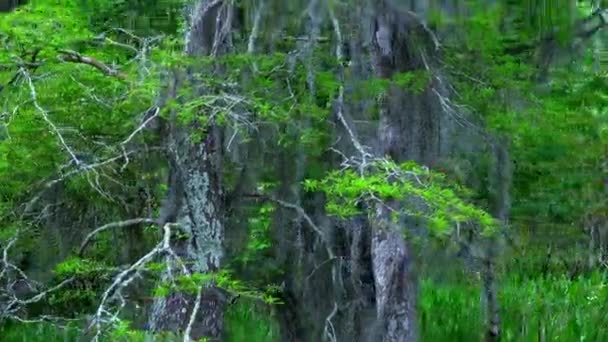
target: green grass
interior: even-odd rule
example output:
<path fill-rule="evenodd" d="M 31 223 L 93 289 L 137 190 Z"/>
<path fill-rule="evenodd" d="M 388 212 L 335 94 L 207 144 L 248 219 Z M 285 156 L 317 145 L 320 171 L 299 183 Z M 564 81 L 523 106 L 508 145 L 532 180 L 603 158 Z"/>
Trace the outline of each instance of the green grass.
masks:
<path fill-rule="evenodd" d="M 522 280 L 514 277 L 502 281 L 500 291 L 500 299 L 503 336 L 503 341 L 608 341 L 608 330 L 602 327 L 608 327 L 608 288 L 605 277 L 597 273 L 589 277 L 572 280 L 563 277 L 555 276 L 530 280 Z M 480 341 L 483 331 L 483 314 L 481 302 L 481 292 L 479 286 L 446 284 L 438 285 L 425 280 L 422 284 L 422 295 L 420 307 L 421 340 L 431 342 Z"/>
<path fill-rule="evenodd" d="M 256 307 L 245 302 L 238 305 L 234 305 L 226 314 L 226 320 L 225 327 L 227 341 L 270 342 L 279 341 L 279 333 L 278 326 L 267 309 Z"/>
<path fill-rule="evenodd" d="M 48 342 L 70 342 L 78 340 L 78 332 L 74 329 L 67 328 L 65 329 L 60 329 L 49 324 L 40 324 L 8 324 L 0 327 L 0 341 L 5 342 Z"/>
<path fill-rule="evenodd" d="M 232 341 L 269 342 L 278 341 L 278 328 L 275 322 L 271 317 L 269 310 L 244 300 L 232 306 L 226 311 L 225 322 L 226 341 Z M 77 329 L 59 329 L 49 324 L 32 324 L 10 323 L 0 327 L 0 342 L 77 342 L 79 335 Z M 107 339 L 107 341 L 136 342 L 153 340 L 141 332 L 132 332 Z M 160 338 L 155 338 L 153 342 L 165 342 L 182 341 L 181 337 L 164 336 Z"/>
<path fill-rule="evenodd" d="M 586 341 L 601 342 L 608 341 L 608 313 L 608 288 L 605 277 L 599 273 L 590 276 L 573 280 L 560 276 L 524 280 L 514 277 L 503 279 L 500 285 L 500 297 L 503 341 Z M 426 280 L 421 283 L 420 320 L 421 342 L 437 342 L 480 341 L 483 333 L 483 314 L 481 302 L 481 288 L 473 281 L 442 284 Z M 225 324 L 227 341 L 269 342 L 278 341 L 278 328 L 269 311 L 247 302 L 242 302 L 231 307 L 226 314 Z M 59 330 L 48 325 L 33 325 L 14 324 L 0 327 L 1 342 L 28 342 L 32 341 L 59 342 L 77 341 L 77 337 L 74 331 Z"/>

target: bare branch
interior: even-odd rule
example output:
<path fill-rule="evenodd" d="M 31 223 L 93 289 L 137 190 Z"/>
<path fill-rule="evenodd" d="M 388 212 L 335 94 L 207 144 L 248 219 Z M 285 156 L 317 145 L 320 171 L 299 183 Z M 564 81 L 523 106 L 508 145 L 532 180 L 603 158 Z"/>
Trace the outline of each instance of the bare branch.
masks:
<path fill-rule="evenodd" d="M 167 223 L 163 227 L 164 232 L 162 241 L 156 245 L 153 249 L 130 266 L 117 275 L 112 283 L 104 292 L 99 305 L 93 319 L 89 325 L 89 329 L 94 326 L 96 330 L 96 334 L 92 341 L 99 341 L 102 333 L 102 326 L 105 322 L 103 318 L 109 312 L 107 306 L 109 301 L 117 295 L 122 302 L 121 309 L 124 305 L 124 299 L 122 299 L 121 292 L 131 281 L 137 277 L 142 269 L 157 256 L 166 252 L 170 249 L 170 245 L 171 227 L 175 224 L 171 223 Z M 118 311 L 109 319 L 110 323 L 117 321 Z"/>
<path fill-rule="evenodd" d="M 196 317 L 200 308 L 200 304 L 202 299 L 202 294 L 204 290 L 204 286 L 200 286 L 202 287 L 199 287 L 192 313 L 191 313 L 189 321 L 186 329 L 184 335 L 183 342 L 191 342 L 192 340 L 190 336 L 192 328 L 196 319 Z"/>
<path fill-rule="evenodd" d="M 155 219 L 147 218 L 134 218 L 136 219 L 131 219 L 123 221 L 109 223 L 100 227 L 99 227 L 87 235 L 80 247 L 78 252 L 78 256 L 82 256 L 84 253 L 87 246 L 89 245 L 96 235 L 104 231 L 115 228 L 121 228 L 135 225 L 143 223 L 156 223 Z"/>
<path fill-rule="evenodd" d="M 342 35 L 339 22 L 333 10 L 330 5 L 329 12 L 336 37 L 336 58 L 340 66 L 340 79 L 341 83 L 339 88 L 339 92 L 337 100 L 337 109 L 336 113 L 340 121 L 346 130 L 350 138 L 352 143 L 361 156 L 362 161 L 361 166 L 363 167 L 367 164 L 367 159 L 372 155 L 367 152 L 365 147 L 361 144 L 353 130 L 347 122 L 344 116 L 343 110 L 344 106 L 344 91 L 343 68 L 342 61 L 343 57 L 342 46 L 343 44 Z"/>
<path fill-rule="evenodd" d="M 29 72 L 22 68 L 21 72 L 26 79 L 29 86 L 32 99 L 35 107 L 39 111 L 43 118 L 51 128 L 53 132 L 58 138 L 61 144 L 68 153 L 77 166 L 82 162 L 78 159 L 73 151 L 67 144 L 63 137 L 58 130 L 54 123 L 49 119 L 47 111 L 42 108 L 39 104 L 37 98 L 37 93 L 30 76 Z"/>
<path fill-rule="evenodd" d="M 10 298 L 0 310 L 0 320 L 6 317 L 17 320 L 22 320 L 17 311 L 24 309 L 27 305 L 39 302 L 51 293 L 56 291 L 71 283 L 74 279 L 73 277 L 65 280 L 58 284 L 27 299 L 21 299 L 17 297 L 17 293 L 15 293 L 14 286 L 22 280 L 31 291 L 36 293 L 37 289 L 31 284 L 40 285 L 35 281 L 29 279 L 25 273 L 19 268 L 9 261 L 8 255 L 8 251 L 13 247 L 17 240 L 19 234 L 19 230 L 12 239 L 8 241 L 2 252 L 2 269 L 0 273 L 0 279 L 7 278 L 14 272 L 17 274 L 17 280 L 11 282 L 8 278 L 7 285 L 2 293 L 4 298 Z"/>
<path fill-rule="evenodd" d="M 315 224 L 311 217 L 307 214 L 303 208 L 297 205 L 269 196 L 261 194 L 245 194 L 244 197 L 256 198 L 275 203 L 282 207 L 295 211 L 300 217 L 304 219 L 307 223 L 319 236 L 325 245 L 330 258 L 335 258 L 335 253 L 331 250 L 330 245 L 325 233 L 319 226 Z"/>
<path fill-rule="evenodd" d="M 58 51 L 64 55 L 59 56 L 60 60 L 67 62 L 79 63 L 86 64 L 92 66 L 107 75 L 110 76 L 116 77 L 123 80 L 127 78 L 126 75 L 108 66 L 102 62 L 93 58 L 88 56 L 84 56 L 75 51 L 62 49 Z"/>
<path fill-rule="evenodd" d="M 2 262 L 4 266 L 1 272 L 0 273 L 0 279 L 8 272 L 12 269 L 13 270 L 17 272 L 23 279 L 28 279 L 24 272 L 19 268 L 10 262 L 8 258 L 8 254 L 9 250 L 13 247 L 17 240 L 17 236 L 11 238 L 3 250 L 2 256 Z"/>
<path fill-rule="evenodd" d="M 408 11 L 408 12 L 417 22 L 423 29 L 431 39 L 433 43 L 434 47 L 436 51 L 440 49 L 441 45 L 436 35 L 435 34 L 426 24 L 420 17 L 418 14 L 412 11 Z"/>
<path fill-rule="evenodd" d="M 125 145 L 127 144 L 142 130 L 153 120 L 159 115 L 160 111 L 160 107 L 153 107 L 153 114 L 151 115 L 138 127 L 124 140 L 120 143 L 124 158 L 124 163 L 121 168 L 121 172 L 125 169 L 129 163 L 129 158 L 126 149 Z M 150 110 L 146 111 L 146 116 L 150 114 Z"/>
<path fill-rule="evenodd" d="M 74 281 L 75 279 L 74 277 L 70 277 L 57 285 L 29 299 L 25 300 L 18 300 L 18 303 L 23 304 L 29 304 L 34 303 L 39 301 L 45 297 L 50 293 L 54 292 L 60 289 Z"/>
<path fill-rule="evenodd" d="M 259 6 L 256 10 L 253 26 L 248 40 L 248 46 L 247 50 L 248 54 L 255 54 L 255 42 L 258 36 L 261 19 L 263 10 L 265 6 L 265 0 L 262 0 Z M 254 61 L 253 66 L 253 70 L 258 73 L 258 68 L 256 63 Z"/>
<path fill-rule="evenodd" d="M 111 45 L 123 48 L 131 51 L 137 54 L 139 53 L 139 50 L 134 47 L 130 45 L 118 42 L 106 37 L 104 41 Z"/>
<path fill-rule="evenodd" d="M 159 107 L 156 107 L 153 109 L 154 113 L 150 116 L 136 129 L 124 140 L 121 143 L 121 145 L 125 145 L 132 140 L 135 135 L 136 135 L 149 124 L 152 120 L 156 118 L 160 112 L 160 111 Z"/>
<path fill-rule="evenodd" d="M 24 209 L 24 213 L 29 213 L 39 200 L 44 192 L 49 189 L 56 184 L 63 181 L 68 178 L 75 175 L 82 173 L 93 171 L 97 168 L 111 163 L 124 158 L 124 154 L 117 156 L 92 164 L 84 165 L 81 164 L 79 168 L 74 169 L 66 173 L 60 177 L 53 180 L 49 181 L 43 185 L 43 189 L 33 198 L 28 202 Z M 135 153 L 134 151 L 129 151 L 125 154 L 128 155 Z"/>
<path fill-rule="evenodd" d="M 338 306 L 336 302 L 334 302 L 334 305 L 332 310 L 326 319 L 326 323 L 324 329 L 324 334 L 328 339 L 329 341 L 333 342 L 337 342 L 336 332 L 334 326 L 332 322 L 333 317 L 337 314 Z"/>

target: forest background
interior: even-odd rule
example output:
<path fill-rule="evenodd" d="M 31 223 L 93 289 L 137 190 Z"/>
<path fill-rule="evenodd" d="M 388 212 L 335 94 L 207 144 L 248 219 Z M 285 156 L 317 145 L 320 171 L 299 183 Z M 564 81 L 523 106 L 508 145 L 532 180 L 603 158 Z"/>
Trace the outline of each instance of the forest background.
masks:
<path fill-rule="evenodd" d="M 4 341 L 59 341 L 70 340 L 143 341 L 155 334 L 156 340 L 305 341 L 608 341 L 607 318 L 608 214 L 605 195 L 608 189 L 608 6 L 604 1 L 294 0 L 57 0 L 19 1 L 0 1 L 0 340 Z"/>

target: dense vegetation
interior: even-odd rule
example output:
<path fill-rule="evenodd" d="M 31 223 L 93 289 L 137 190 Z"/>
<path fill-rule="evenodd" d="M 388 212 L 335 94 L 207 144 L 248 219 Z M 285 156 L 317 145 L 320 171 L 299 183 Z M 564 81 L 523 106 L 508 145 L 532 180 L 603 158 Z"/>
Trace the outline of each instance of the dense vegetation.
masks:
<path fill-rule="evenodd" d="M 604 1 L 290 0 L 46 0 L 28 1 L 0 1 L 0 341 L 172 341 L 176 340 L 287 341 L 607 341 L 608 213 L 606 199 L 608 180 L 608 13 Z"/>

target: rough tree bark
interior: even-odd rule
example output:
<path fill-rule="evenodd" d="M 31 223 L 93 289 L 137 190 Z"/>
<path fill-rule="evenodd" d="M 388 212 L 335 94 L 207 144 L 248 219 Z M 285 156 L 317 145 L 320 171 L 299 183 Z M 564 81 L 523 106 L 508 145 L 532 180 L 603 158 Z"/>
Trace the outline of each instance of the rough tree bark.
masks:
<path fill-rule="evenodd" d="M 381 205 L 377 207 L 376 212 L 371 219 L 372 235 L 372 264 L 375 282 L 378 328 L 377 332 L 379 341 L 409 342 L 418 340 L 417 331 L 417 320 L 416 301 L 417 297 L 416 278 L 411 248 L 403 233 L 403 227 L 391 221 L 391 212 L 386 206 L 395 207 L 387 203 L 387 206 Z"/>
<path fill-rule="evenodd" d="M 170 200 L 164 205 L 176 210 L 175 215 L 165 214 L 167 218 L 174 217 L 186 237 L 173 240 L 173 248 L 188 266 L 189 272 L 213 272 L 219 269 L 223 255 L 224 223 L 224 215 L 221 170 L 222 137 L 220 128 L 212 124 L 202 127 L 198 124 L 189 127 L 177 122 L 176 113 L 172 113 L 167 127 L 166 144 L 171 171 Z M 226 299 L 222 293 L 210 285 L 197 295 L 175 292 L 166 297 L 155 300 L 149 320 L 149 328 L 154 331 L 162 330 L 175 331 L 190 331 L 190 337 L 196 340 L 202 337 L 220 338 L 223 331 L 223 305 Z M 232 10 L 230 2 L 199 0 L 190 5 L 187 16 L 189 24 L 186 34 L 186 54 L 191 56 L 204 55 L 215 55 L 223 53 L 229 44 Z M 191 67 L 185 74 L 174 73 L 169 97 L 173 96 L 184 80 L 190 78 L 194 71 Z M 203 129 L 207 134 L 201 143 L 194 143 L 191 137 L 192 129 Z M 202 85 L 190 80 L 190 84 L 195 86 L 194 96 L 200 96 L 206 91 Z M 171 272 L 178 273 L 181 266 L 174 265 L 162 278 L 169 279 Z M 195 308 L 200 308 L 198 312 L 193 312 Z M 193 324 L 189 326 L 192 317 Z M 200 298 L 198 305 L 195 301 Z"/>

